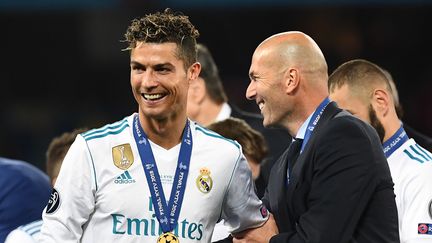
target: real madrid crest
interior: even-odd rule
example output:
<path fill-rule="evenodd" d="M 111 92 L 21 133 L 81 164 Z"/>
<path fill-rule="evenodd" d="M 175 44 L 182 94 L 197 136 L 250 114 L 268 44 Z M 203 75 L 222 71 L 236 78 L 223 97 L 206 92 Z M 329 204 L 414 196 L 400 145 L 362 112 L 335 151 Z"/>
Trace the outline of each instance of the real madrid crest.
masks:
<path fill-rule="evenodd" d="M 208 193 L 212 189 L 213 183 L 212 179 L 210 176 L 210 170 L 206 168 L 201 168 L 200 170 L 200 174 L 197 178 L 196 180 L 196 184 L 199 190 L 203 193 Z"/>
<path fill-rule="evenodd" d="M 114 165 L 123 170 L 127 169 L 133 164 L 134 160 L 133 154 L 132 151 L 130 144 L 121 144 L 123 145 L 119 145 L 112 148 L 112 153 Z"/>

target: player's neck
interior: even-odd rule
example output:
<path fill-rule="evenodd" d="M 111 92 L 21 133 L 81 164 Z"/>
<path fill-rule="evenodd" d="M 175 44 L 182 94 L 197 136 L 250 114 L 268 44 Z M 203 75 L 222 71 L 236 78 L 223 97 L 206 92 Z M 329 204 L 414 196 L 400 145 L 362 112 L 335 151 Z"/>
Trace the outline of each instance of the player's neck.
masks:
<path fill-rule="evenodd" d="M 186 115 L 180 117 L 161 119 L 156 119 L 145 117 L 140 114 L 140 119 L 141 125 L 149 140 L 158 145 L 166 149 L 170 149 L 180 143 L 183 131 L 185 127 L 186 121 L 187 120 Z"/>
<path fill-rule="evenodd" d="M 286 120 L 284 127 L 287 128 L 291 136 L 295 137 L 297 134 L 300 128 L 303 124 L 308 118 L 318 107 L 324 99 L 326 96 L 322 95 L 322 96 L 317 98 L 311 99 L 306 99 L 308 100 L 302 99 L 300 102 L 299 101 L 295 107 L 295 111 L 291 112 L 291 116 L 288 118 Z"/>
<path fill-rule="evenodd" d="M 389 118 L 382 122 L 385 130 L 385 133 L 383 141 L 385 142 L 386 141 L 396 133 L 401 126 L 401 123 L 399 119 L 396 114 L 392 114 Z"/>
<path fill-rule="evenodd" d="M 202 105 L 200 112 L 196 118 L 196 121 L 203 126 L 205 126 L 209 125 L 214 122 L 221 111 L 222 107 L 222 104 L 217 104 L 208 100 L 204 101 L 207 103 Z"/>

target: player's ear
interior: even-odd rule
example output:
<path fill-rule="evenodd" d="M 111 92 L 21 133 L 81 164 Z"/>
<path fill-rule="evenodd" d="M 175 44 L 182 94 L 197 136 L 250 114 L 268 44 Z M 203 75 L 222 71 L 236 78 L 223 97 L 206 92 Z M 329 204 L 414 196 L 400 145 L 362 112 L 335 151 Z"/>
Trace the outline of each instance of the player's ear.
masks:
<path fill-rule="evenodd" d="M 199 62 L 195 62 L 188 68 L 188 72 L 187 73 L 189 81 L 190 82 L 197 79 L 199 76 L 201 69 L 201 64 Z"/>
<path fill-rule="evenodd" d="M 299 70 L 295 68 L 288 68 L 284 73 L 283 79 L 285 92 L 288 94 L 289 94 L 295 91 L 299 85 L 300 79 L 299 74 Z"/>
<path fill-rule="evenodd" d="M 377 113 L 383 116 L 385 116 L 388 114 L 389 110 L 391 104 L 389 95 L 390 95 L 386 90 L 379 88 L 378 88 L 374 90 L 372 94 L 372 105 Z"/>

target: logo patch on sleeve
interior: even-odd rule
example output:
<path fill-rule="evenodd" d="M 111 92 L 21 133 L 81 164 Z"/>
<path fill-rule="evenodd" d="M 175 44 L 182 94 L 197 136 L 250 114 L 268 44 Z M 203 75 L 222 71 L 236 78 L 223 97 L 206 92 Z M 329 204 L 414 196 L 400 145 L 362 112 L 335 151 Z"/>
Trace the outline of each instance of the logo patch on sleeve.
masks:
<path fill-rule="evenodd" d="M 418 234 L 432 235 L 432 224 L 424 223 L 419 223 L 418 226 Z"/>
<path fill-rule="evenodd" d="M 53 189 L 46 209 L 46 213 L 49 214 L 51 214 L 55 212 L 58 208 L 60 204 L 60 195 L 56 189 L 54 187 Z"/>
<path fill-rule="evenodd" d="M 262 205 L 260 208 L 260 212 L 263 218 L 266 218 L 268 215 L 268 211 L 266 207 L 264 206 L 266 205 Z"/>

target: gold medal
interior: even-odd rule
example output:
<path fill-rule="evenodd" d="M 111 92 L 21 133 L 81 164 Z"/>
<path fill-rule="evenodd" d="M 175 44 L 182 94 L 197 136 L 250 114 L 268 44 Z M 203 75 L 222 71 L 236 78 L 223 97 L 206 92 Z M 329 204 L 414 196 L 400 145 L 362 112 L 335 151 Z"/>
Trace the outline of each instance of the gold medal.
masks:
<path fill-rule="evenodd" d="M 171 232 L 167 232 L 162 234 L 158 237 L 157 243 L 179 243 L 179 241 L 178 237 Z"/>

